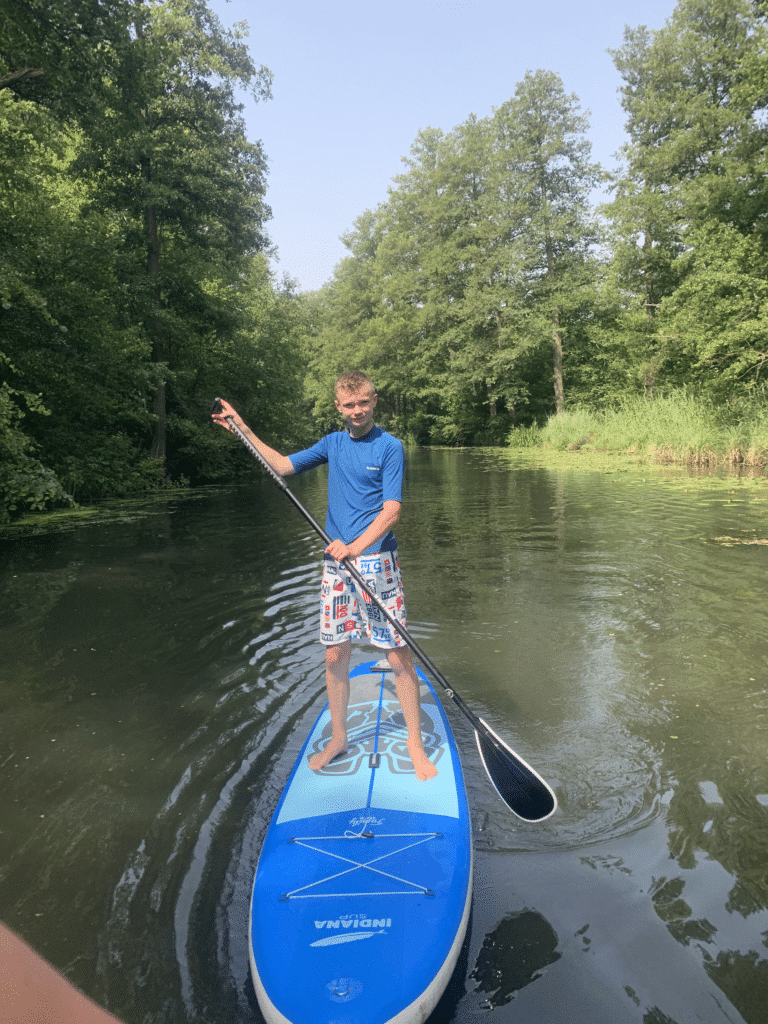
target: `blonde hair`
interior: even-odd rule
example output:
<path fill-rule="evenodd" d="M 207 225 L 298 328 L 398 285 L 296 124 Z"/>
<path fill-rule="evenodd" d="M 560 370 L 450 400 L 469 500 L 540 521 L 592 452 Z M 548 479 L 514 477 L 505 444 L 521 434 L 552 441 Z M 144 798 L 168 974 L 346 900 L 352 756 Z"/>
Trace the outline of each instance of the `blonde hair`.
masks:
<path fill-rule="evenodd" d="M 371 381 L 366 375 L 358 371 L 346 371 L 339 376 L 334 385 L 334 392 L 337 397 L 340 392 L 351 393 L 355 394 L 369 387 L 375 394 L 375 390 Z"/>

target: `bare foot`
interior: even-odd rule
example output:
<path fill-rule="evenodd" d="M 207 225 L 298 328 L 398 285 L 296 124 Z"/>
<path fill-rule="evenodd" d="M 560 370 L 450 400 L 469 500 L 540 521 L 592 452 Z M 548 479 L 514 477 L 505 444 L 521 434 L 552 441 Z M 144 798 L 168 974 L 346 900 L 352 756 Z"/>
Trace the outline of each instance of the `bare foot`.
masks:
<path fill-rule="evenodd" d="M 332 738 L 326 746 L 309 760 L 309 766 L 311 770 L 318 771 L 325 767 L 336 757 L 347 752 L 348 747 L 346 738 L 335 740 Z"/>
<path fill-rule="evenodd" d="M 408 748 L 417 778 L 422 781 L 434 778 L 437 774 L 437 769 L 433 762 L 428 758 L 423 748 L 419 745 L 412 745 L 409 741 Z"/>

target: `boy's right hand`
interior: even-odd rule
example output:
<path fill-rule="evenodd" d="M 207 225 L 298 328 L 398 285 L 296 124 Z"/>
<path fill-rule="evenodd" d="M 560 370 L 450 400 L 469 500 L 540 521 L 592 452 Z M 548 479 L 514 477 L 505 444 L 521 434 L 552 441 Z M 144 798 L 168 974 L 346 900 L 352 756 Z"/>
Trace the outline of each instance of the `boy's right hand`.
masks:
<path fill-rule="evenodd" d="M 213 420 L 231 432 L 233 432 L 227 420 L 230 417 L 234 423 L 242 429 L 244 424 L 241 418 L 234 408 L 225 399 L 218 399 L 219 408 L 211 414 Z"/>

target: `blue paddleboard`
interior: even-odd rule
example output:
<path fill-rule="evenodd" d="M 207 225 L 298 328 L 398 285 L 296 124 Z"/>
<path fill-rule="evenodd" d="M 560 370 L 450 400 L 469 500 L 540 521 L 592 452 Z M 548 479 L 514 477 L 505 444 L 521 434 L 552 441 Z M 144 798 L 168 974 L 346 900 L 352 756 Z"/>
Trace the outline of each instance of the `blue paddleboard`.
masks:
<path fill-rule="evenodd" d="M 456 742 L 434 691 L 421 671 L 422 734 L 427 754 L 439 770 L 434 780 L 418 781 L 407 752 L 405 726 L 388 662 L 362 664 L 352 671 L 348 723 L 349 751 L 316 774 L 308 768 L 308 759 L 330 739 L 331 729 L 327 705 L 318 719 L 291 774 L 264 840 L 255 876 L 249 920 L 250 967 L 259 1005 L 268 1024 L 406 1024 L 425 1021 L 449 982 L 466 933 L 472 894 L 472 836 L 466 794 Z"/>

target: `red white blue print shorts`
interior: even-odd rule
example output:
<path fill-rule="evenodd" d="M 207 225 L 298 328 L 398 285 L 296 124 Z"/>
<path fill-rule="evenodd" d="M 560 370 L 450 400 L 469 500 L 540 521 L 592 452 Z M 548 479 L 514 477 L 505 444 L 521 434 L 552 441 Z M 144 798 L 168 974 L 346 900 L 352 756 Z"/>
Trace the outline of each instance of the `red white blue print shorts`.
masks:
<path fill-rule="evenodd" d="M 365 635 L 372 646 L 387 649 L 404 647 L 404 641 L 383 615 L 381 611 L 357 585 L 352 577 L 336 560 L 326 555 L 324 559 L 321 593 L 320 640 L 326 646 L 336 645 L 348 639 L 360 639 Z M 406 614 L 400 568 L 396 551 L 386 551 L 370 555 L 359 556 L 352 561 L 369 589 L 376 595 L 392 617 L 407 630 Z"/>

